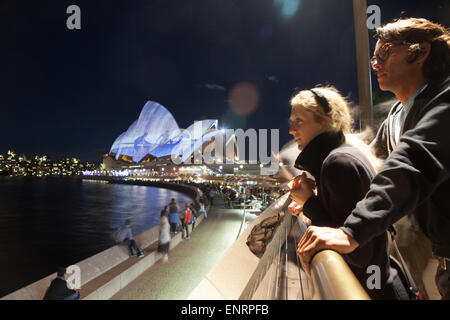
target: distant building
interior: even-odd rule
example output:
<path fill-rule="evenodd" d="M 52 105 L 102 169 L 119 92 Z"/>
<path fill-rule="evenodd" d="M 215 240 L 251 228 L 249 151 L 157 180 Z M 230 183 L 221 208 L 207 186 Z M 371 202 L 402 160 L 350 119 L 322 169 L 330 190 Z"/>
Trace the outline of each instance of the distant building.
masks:
<path fill-rule="evenodd" d="M 130 127 L 115 140 L 108 154 L 103 155 L 103 169 L 108 170 L 121 169 L 140 164 L 144 167 L 155 167 L 159 164 L 179 164 L 184 163 L 195 164 L 204 162 L 202 156 L 207 148 L 216 162 L 224 162 L 228 159 L 239 159 L 239 155 L 235 135 L 228 137 L 218 129 L 218 120 L 209 119 L 195 122 L 186 129 L 181 129 L 172 115 L 165 107 L 158 103 L 149 100 L 144 106 L 137 120 L 132 123 Z M 221 145 L 220 152 L 215 152 L 214 145 Z"/>

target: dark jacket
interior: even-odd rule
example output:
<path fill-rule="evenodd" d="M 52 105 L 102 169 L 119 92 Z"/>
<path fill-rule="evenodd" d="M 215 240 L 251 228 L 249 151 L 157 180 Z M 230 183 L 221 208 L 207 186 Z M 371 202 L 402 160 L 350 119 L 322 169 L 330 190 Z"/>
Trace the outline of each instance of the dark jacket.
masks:
<path fill-rule="evenodd" d="M 57 277 L 57 278 L 53 279 L 50 285 L 45 294 L 44 299 L 45 300 L 63 300 L 76 293 L 77 291 L 69 289 L 67 286 L 67 282 L 61 278 Z"/>
<path fill-rule="evenodd" d="M 161 217 L 166 216 L 167 218 L 169 214 L 169 210 L 163 209 L 162 211 L 161 209 L 160 216 Z"/>
<path fill-rule="evenodd" d="M 318 191 L 317 195 L 308 199 L 304 205 L 303 212 L 311 221 L 313 225 L 320 226 L 336 227 L 341 226 L 353 209 L 358 201 L 362 199 L 369 188 L 371 180 L 375 175 L 375 171 L 366 156 L 356 148 L 344 143 L 345 138 L 342 133 L 333 133 L 327 132 L 316 137 L 307 145 L 297 158 L 295 167 L 309 172 L 315 177 Z M 383 233 L 357 249 L 353 253 L 343 256 L 356 276 L 365 288 L 368 276 L 366 268 L 370 265 L 378 265 L 380 269 L 382 286 L 386 284 L 390 275 L 388 255 L 388 243 L 387 234 Z"/>
<path fill-rule="evenodd" d="M 169 214 L 177 213 L 179 211 L 179 207 L 178 204 L 174 203 L 176 202 L 172 202 L 170 203 L 169 204 Z"/>
<path fill-rule="evenodd" d="M 362 245 L 368 242 L 372 238 L 385 232 L 386 228 L 406 215 L 413 215 L 427 237 L 431 240 L 433 253 L 439 256 L 450 257 L 450 182 L 449 178 L 450 156 L 450 76 L 442 80 L 429 82 L 428 86 L 417 96 L 405 119 L 398 145 L 394 150 L 388 138 L 390 129 L 388 119 L 382 124 L 372 145 L 376 148 L 378 156 L 388 157 L 383 166 L 372 182 L 369 191 L 363 200 L 358 203 L 356 207 L 346 220 L 342 229 Z M 397 102 L 392 109 L 399 107 Z"/>

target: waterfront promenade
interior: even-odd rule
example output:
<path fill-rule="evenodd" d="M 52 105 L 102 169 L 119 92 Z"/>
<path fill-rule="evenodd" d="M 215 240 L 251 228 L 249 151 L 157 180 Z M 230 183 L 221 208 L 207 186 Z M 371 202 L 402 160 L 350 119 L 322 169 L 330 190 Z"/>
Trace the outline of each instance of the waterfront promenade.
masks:
<path fill-rule="evenodd" d="M 110 299 L 114 300 L 185 300 L 210 270 L 219 260 L 225 252 L 235 241 L 241 228 L 243 210 L 237 209 L 231 209 L 217 196 L 209 210 L 208 216 L 192 233 L 189 240 L 184 240 L 169 252 L 169 260 L 165 265 L 159 260 Z M 246 223 L 249 224 L 257 217 L 247 213 Z"/>

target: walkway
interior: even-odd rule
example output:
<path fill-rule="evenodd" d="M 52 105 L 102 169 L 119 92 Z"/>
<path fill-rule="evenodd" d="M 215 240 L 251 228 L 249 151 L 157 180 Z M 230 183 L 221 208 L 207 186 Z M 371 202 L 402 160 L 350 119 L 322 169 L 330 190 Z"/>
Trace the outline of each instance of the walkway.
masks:
<path fill-rule="evenodd" d="M 190 240 L 185 240 L 170 251 L 168 263 L 164 264 L 160 261 L 156 263 L 127 286 L 110 299 L 114 300 L 185 300 L 195 288 L 222 256 L 225 252 L 235 241 L 241 226 L 242 216 L 242 210 L 228 208 L 220 198 L 216 197 L 214 206 L 210 208 L 208 216 L 194 231 L 191 235 Z M 247 214 L 247 225 L 251 223 L 257 216 Z"/>

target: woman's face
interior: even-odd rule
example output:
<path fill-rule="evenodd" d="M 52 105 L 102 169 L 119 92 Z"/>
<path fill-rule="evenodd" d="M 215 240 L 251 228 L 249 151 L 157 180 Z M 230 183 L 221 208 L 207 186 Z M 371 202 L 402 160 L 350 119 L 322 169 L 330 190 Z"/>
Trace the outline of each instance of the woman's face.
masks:
<path fill-rule="evenodd" d="M 291 124 L 289 132 L 294 138 L 298 146 L 298 148 L 301 152 L 308 144 L 308 143 L 318 135 L 326 131 L 323 124 L 318 122 L 315 118 L 313 113 L 299 105 L 293 105 L 290 120 Z"/>

